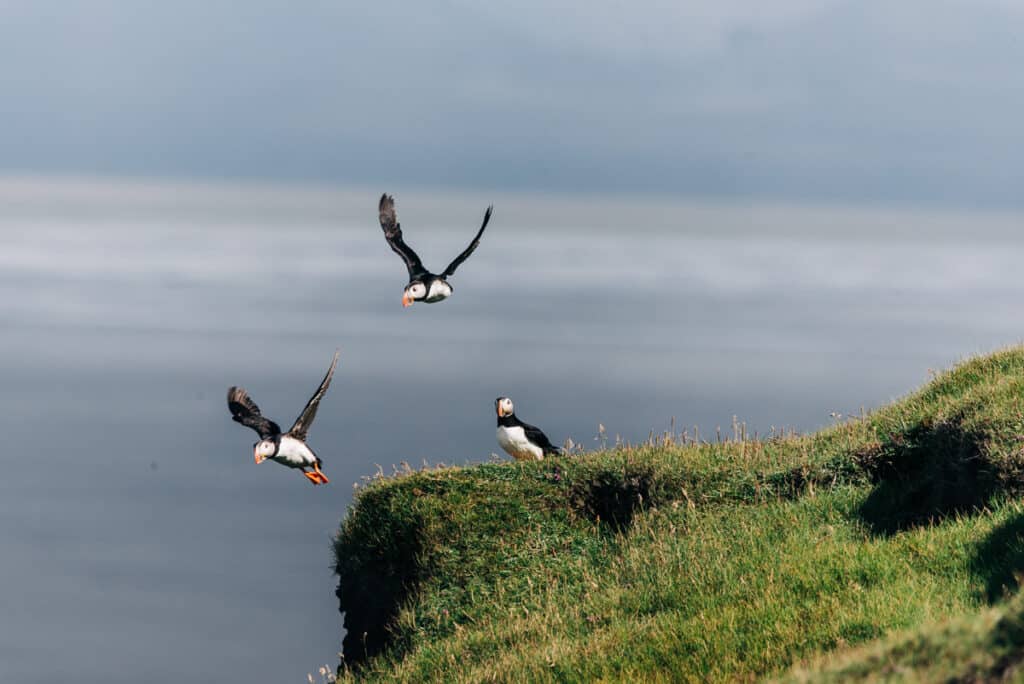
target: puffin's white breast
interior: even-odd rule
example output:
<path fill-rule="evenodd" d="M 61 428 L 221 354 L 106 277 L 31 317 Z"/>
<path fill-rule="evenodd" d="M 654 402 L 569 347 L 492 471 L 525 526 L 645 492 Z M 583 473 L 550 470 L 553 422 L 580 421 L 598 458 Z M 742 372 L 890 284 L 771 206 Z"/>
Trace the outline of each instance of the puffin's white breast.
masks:
<path fill-rule="evenodd" d="M 425 300 L 428 303 L 433 303 L 448 298 L 452 293 L 452 287 L 442 280 L 434 280 L 431 284 Z"/>
<path fill-rule="evenodd" d="M 518 426 L 509 427 L 499 426 L 496 433 L 498 443 L 509 455 L 518 460 L 543 460 L 543 450 L 529 441 L 523 428 Z"/>
<path fill-rule="evenodd" d="M 292 437 L 287 436 L 283 436 L 281 440 L 280 446 L 277 454 L 272 457 L 275 461 L 294 468 L 309 467 L 316 463 L 317 459 L 310 448 L 304 443 Z"/>

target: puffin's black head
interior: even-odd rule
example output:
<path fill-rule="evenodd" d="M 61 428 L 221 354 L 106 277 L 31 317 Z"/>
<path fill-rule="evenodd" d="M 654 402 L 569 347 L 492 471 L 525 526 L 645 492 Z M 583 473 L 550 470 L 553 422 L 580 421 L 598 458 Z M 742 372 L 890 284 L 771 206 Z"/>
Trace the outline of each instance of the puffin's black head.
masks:
<path fill-rule="evenodd" d="M 256 464 L 259 464 L 268 458 L 272 457 L 277 452 L 277 446 L 274 440 L 270 439 L 264 439 L 254 444 L 254 459 Z"/>
<path fill-rule="evenodd" d="M 418 280 L 409 283 L 404 290 L 402 301 L 403 307 L 407 307 L 412 305 L 414 301 L 421 301 L 427 296 L 427 288 L 424 282 Z"/>
<path fill-rule="evenodd" d="M 514 411 L 514 406 L 512 400 L 507 397 L 500 397 L 495 400 L 496 411 L 499 418 L 513 415 Z"/>

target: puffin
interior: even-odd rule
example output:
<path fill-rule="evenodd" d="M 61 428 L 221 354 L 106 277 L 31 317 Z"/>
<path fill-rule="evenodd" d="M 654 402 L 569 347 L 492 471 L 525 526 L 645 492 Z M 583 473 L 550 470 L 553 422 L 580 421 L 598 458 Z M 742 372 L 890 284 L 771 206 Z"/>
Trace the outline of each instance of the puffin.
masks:
<path fill-rule="evenodd" d="M 447 280 L 478 246 L 482 235 L 490 219 L 493 205 L 486 209 L 481 227 L 468 247 L 451 262 L 441 274 L 435 274 L 428 271 L 416 253 L 404 242 L 402 230 L 396 216 L 393 197 L 385 193 L 381 198 L 379 204 L 379 220 L 387 242 L 393 251 L 401 257 L 407 266 L 409 277 L 409 282 L 404 290 L 402 301 L 403 307 L 409 307 L 415 302 L 435 303 L 451 297 L 453 288 Z"/>
<path fill-rule="evenodd" d="M 322 461 L 306 443 L 307 434 L 316 414 L 320 402 L 330 385 L 338 360 L 339 352 L 335 352 L 332 362 L 320 385 L 288 432 L 282 433 L 278 424 L 262 415 L 260 409 L 243 388 L 234 386 L 228 389 L 227 401 L 233 420 L 256 431 L 261 439 L 254 444 L 254 460 L 257 465 L 268 459 L 298 470 L 314 485 L 326 484 L 330 481 L 321 470 Z"/>
<path fill-rule="evenodd" d="M 495 400 L 495 405 L 497 416 L 497 440 L 502 449 L 517 460 L 542 460 L 547 455 L 559 455 L 564 452 L 561 448 L 553 445 L 548 438 L 539 428 L 521 421 L 514 413 L 514 406 L 512 400 L 507 397 L 500 397 Z"/>

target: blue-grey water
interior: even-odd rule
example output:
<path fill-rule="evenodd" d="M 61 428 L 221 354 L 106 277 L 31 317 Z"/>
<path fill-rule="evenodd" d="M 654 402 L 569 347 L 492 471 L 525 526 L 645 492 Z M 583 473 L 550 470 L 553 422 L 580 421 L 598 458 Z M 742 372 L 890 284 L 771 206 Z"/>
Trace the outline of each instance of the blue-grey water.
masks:
<path fill-rule="evenodd" d="M 0 487 L 0 682 L 51 682 L 66 676 L 84 684 L 126 682 L 300 682 L 322 665 L 336 665 L 341 632 L 329 542 L 360 478 L 399 463 L 482 461 L 496 451 L 492 401 L 500 393 L 514 397 L 519 413 L 559 442 L 568 437 L 592 447 L 598 424 L 633 442 L 668 427 L 699 425 L 704 436 L 738 418 L 763 434 L 774 426 L 811 430 L 831 422 L 830 414 L 880 405 L 926 381 L 929 369 L 1018 340 L 1023 326 L 1020 215 L 702 203 L 666 199 L 434 193 L 397 188 L 351 189 L 10 180 L 0 181 L 0 395 L 5 463 Z M 332 483 L 316 489 L 294 471 L 252 461 L 253 433 L 229 421 L 224 396 L 229 384 L 244 384 L 267 414 L 288 426 L 319 381 L 336 346 L 342 349 L 341 365 L 309 437 Z M 479 249 L 454 277 L 455 296 L 444 304 L 400 307 L 405 267 L 387 247 L 376 221 L 376 199 L 382 190 L 394 191 L 407 240 L 437 270 L 467 244 L 487 204 L 494 202 L 495 215 Z"/>

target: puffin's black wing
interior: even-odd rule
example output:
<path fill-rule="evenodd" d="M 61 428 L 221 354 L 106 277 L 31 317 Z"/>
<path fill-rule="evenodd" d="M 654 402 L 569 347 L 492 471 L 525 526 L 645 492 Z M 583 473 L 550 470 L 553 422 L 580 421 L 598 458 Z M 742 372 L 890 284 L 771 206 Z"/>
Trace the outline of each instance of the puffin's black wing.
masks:
<path fill-rule="evenodd" d="M 326 392 L 331 382 L 338 360 L 340 352 L 336 351 L 331 364 L 319 387 L 310 399 L 304 409 L 287 434 L 304 442 L 309 429 L 316 415 L 319 403 Z"/>
<path fill-rule="evenodd" d="M 393 197 L 383 193 L 379 205 L 379 220 L 387 241 L 392 250 L 402 258 L 408 269 L 410 280 L 417 278 L 427 272 L 417 254 L 404 242 L 401 228 L 396 216 Z"/>
<path fill-rule="evenodd" d="M 554 453 L 555 454 L 562 454 L 562 449 L 552 444 L 544 433 L 538 428 L 532 425 L 520 421 L 521 425 L 528 440 L 541 448 L 544 454 Z"/>
<path fill-rule="evenodd" d="M 231 387 L 228 391 L 227 399 L 229 410 L 231 411 L 233 420 L 256 431 L 263 440 L 280 434 L 280 428 L 274 421 L 270 420 L 262 415 L 259 408 L 242 387 Z"/>
<path fill-rule="evenodd" d="M 454 274 L 455 270 L 469 257 L 478 246 L 482 235 L 489 221 L 492 212 L 493 206 L 489 206 L 486 211 L 482 224 L 478 232 L 468 247 L 450 263 L 441 275 L 442 278 L 446 278 Z"/>

